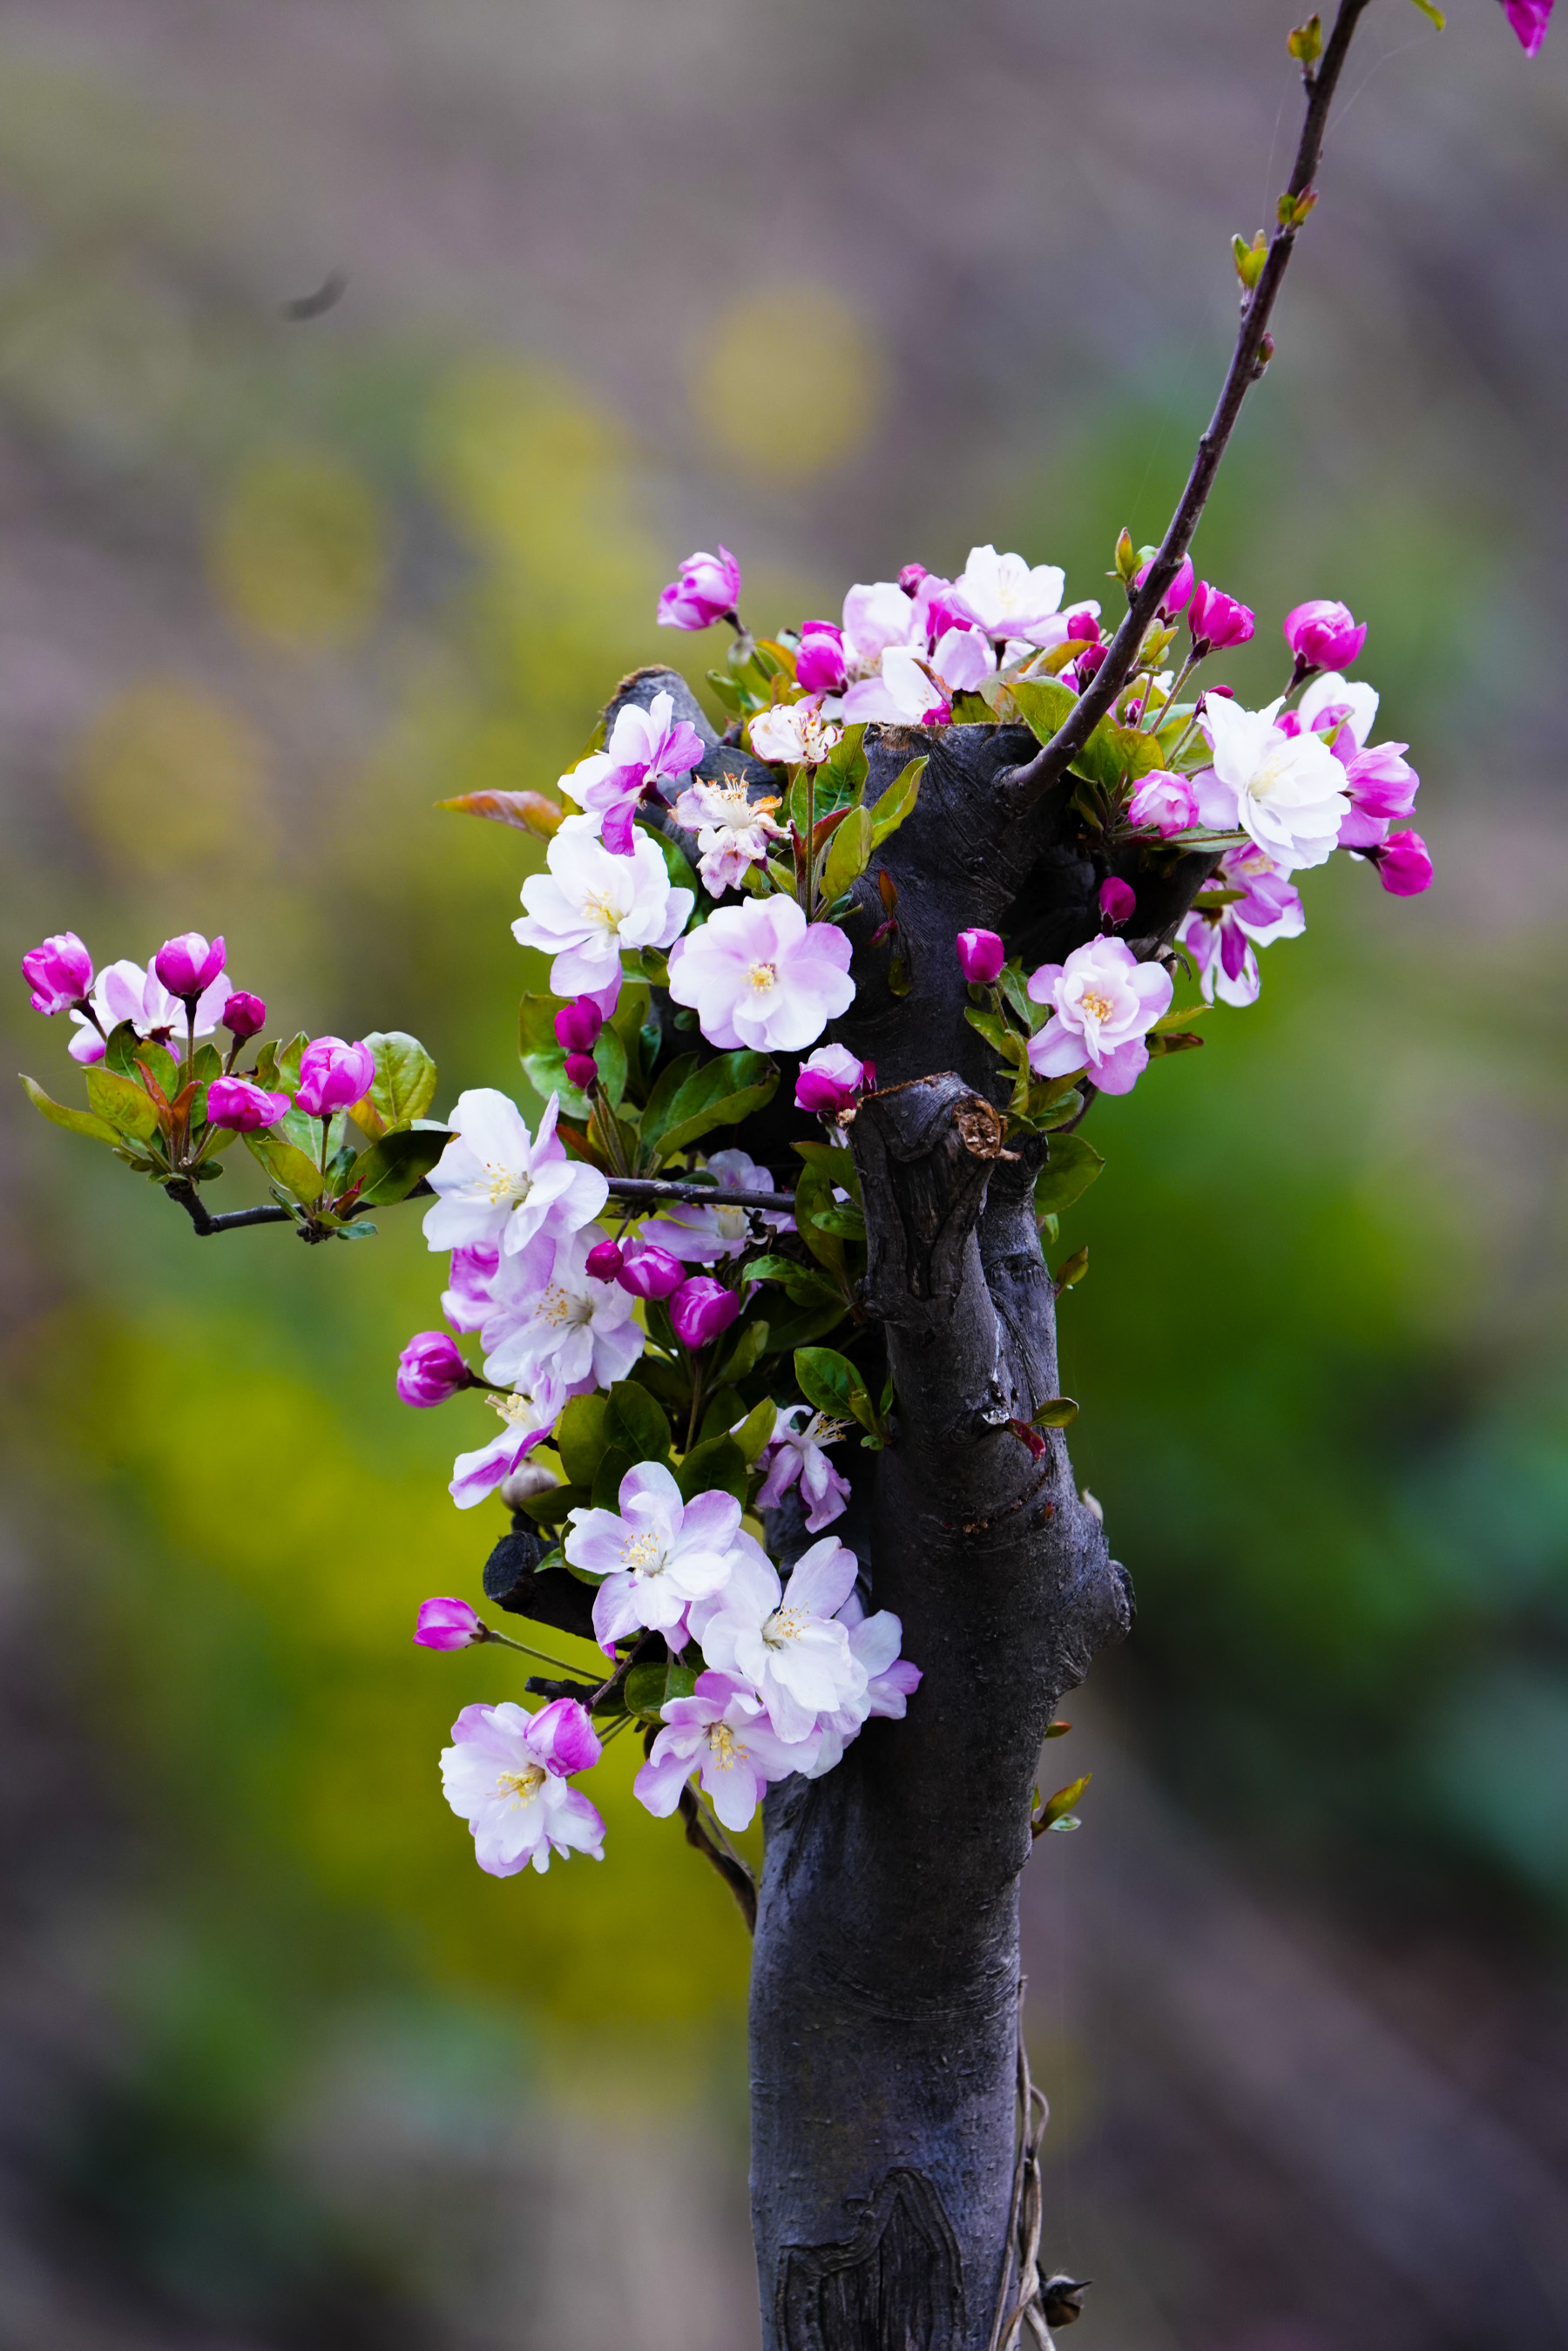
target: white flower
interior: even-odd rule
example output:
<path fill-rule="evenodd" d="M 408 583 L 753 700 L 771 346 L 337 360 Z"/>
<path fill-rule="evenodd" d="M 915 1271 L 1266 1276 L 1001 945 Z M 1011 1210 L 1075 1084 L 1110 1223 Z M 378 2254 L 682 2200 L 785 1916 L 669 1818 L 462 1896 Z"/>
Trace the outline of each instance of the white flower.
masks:
<path fill-rule="evenodd" d="M 923 1679 L 922 1669 L 901 1656 L 902 1620 L 887 1610 L 867 1616 L 857 1595 L 852 1590 L 839 1613 L 839 1620 L 848 1629 L 851 1650 L 869 1678 L 863 1698 L 824 1720 L 820 1727 L 816 1755 L 806 1770 L 806 1777 L 819 1778 L 841 1761 L 845 1746 L 857 1737 L 866 1719 L 876 1717 L 902 1719 L 906 1715 L 907 1702 Z"/>
<path fill-rule="evenodd" d="M 503 1385 L 537 1387 L 542 1376 L 552 1373 L 570 1394 L 605 1388 L 625 1376 L 643 1352 L 646 1336 L 633 1319 L 636 1300 L 619 1285 L 595 1280 L 585 1272 L 586 1258 L 594 1235 L 584 1231 L 558 1243 L 542 1237 L 511 1257 L 503 1256 L 493 1288 L 493 1305 L 481 1328 L 486 1377 Z"/>
<path fill-rule="evenodd" d="M 674 1649 L 685 1646 L 685 1614 L 691 1604 L 716 1593 L 727 1583 L 737 1559 L 752 1554 L 767 1559 L 752 1538 L 740 1530 L 741 1505 L 729 1492 L 704 1490 L 685 1504 L 671 1471 L 663 1464 L 645 1460 L 630 1469 L 620 1484 L 617 1511 L 581 1508 L 571 1510 L 563 1549 L 569 1563 L 602 1577 L 593 1602 L 595 1636 L 608 1651 L 622 1635 L 647 1626 L 665 1633 Z"/>
<path fill-rule="evenodd" d="M 794 900 L 775 895 L 716 910 L 696 932 L 677 941 L 670 953 L 669 985 L 673 1001 L 696 1008 L 703 1036 L 718 1047 L 799 1052 L 814 1042 L 829 1021 L 847 1011 L 856 991 L 848 971 L 852 948 L 847 935 L 831 923 L 809 924 Z"/>
<path fill-rule="evenodd" d="M 569 1160 L 555 1133 L 559 1100 L 552 1093 L 535 1139 L 515 1104 L 497 1090 L 481 1088 L 460 1095 L 452 1115 L 453 1136 L 428 1178 L 439 1198 L 424 1216 L 423 1230 L 432 1250 L 447 1250 L 499 1245 L 505 1254 L 516 1253 L 540 1234 L 564 1238 L 592 1221 L 605 1204 L 609 1189 L 603 1174 L 584 1163 Z"/>
<path fill-rule="evenodd" d="M 486 1446 L 458 1456 L 448 1489 L 459 1509 L 474 1507 L 518 1468 L 530 1450 L 549 1434 L 566 1400 L 564 1386 L 551 1372 L 540 1373 L 534 1394 L 485 1392 L 485 1400 L 498 1414 L 503 1424 L 501 1433 Z"/>
<path fill-rule="evenodd" d="M 888 647 L 925 642 L 925 618 L 914 601 L 896 581 L 855 584 L 846 594 L 842 610 L 842 632 L 847 665 L 851 678 L 874 675 Z"/>
<path fill-rule="evenodd" d="M 1228 697 L 1208 695 L 1200 723 L 1212 748 L 1213 767 L 1193 778 L 1202 822 L 1219 831 L 1239 825 L 1283 873 L 1320 865 L 1331 855 L 1350 805 L 1344 769 L 1319 736 L 1307 730 L 1292 737 L 1282 732 L 1275 723 L 1281 701 L 1252 713 Z"/>
<path fill-rule="evenodd" d="M 785 1212 L 748 1210 L 740 1207 L 727 1207 L 722 1205 L 724 1195 L 773 1190 L 772 1174 L 737 1147 L 714 1154 L 704 1165 L 717 1180 L 713 1204 L 678 1203 L 643 1228 L 643 1237 L 662 1246 L 685 1261 L 707 1263 L 740 1253 L 750 1243 L 750 1217 L 755 1213 L 773 1230 L 793 1230 L 793 1221 Z"/>
<path fill-rule="evenodd" d="M 673 887 L 658 845 L 644 832 L 634 832 L 629 854 L 614 854 L 598 839 L 598 820 L 588 814 L 565 820 L 549 842 L 547 873 L 531 875 L 520 893 L 527 913 L 511 925 L 518 942 L 553 956 L 550 989 L 561 997 L 603 988 L 620 977 L 622 949 L 670 946 L 679 935 L 695 904 L 692 892 Z"/>
<path fill-rule="evenodd" d="M 773 706 L 752 716 L 748 728 L 751 747 L 758 758 L 782 765 L 821 765 L 842 737 L 842 728 L 821 716 L 822 695 Z"/>
<path fill-rule="evenodd" d="M 118 1024 L 130 1019 L 140 1037 L 170 1038 L 176 1060 L 183 1054 L 188 1031 L 184 1001 L 172 996 L 157 977 L 155 956 L 144 968 L 127 959 L 109 965 L 99 972 L 89 998 L 104 1034 L 110 1034 Z M 223 1010 L 234 986 L 225 972 L 220 972 L 201 996 L 194 1008 L 193 1035 L 198 1038 L 212 1034 L 220 1025 Z M 74 1059 L 90 1063 L 102 1057 L 102 1038 L 82 1012 L 73 1010 L 70 1017 L 82 1031 L 69 1048 Z"/>
<path fill-rule="evenodd" d="M 868 1687 L 867 1670 L 852 1651 L 848 1632 L 834 1618 L 854 1587 L 856 1555 L 830 1536 L 810 1548 L 798 1562 L 788 1586 L 781 1589 L 777 1573 L 759 1550 L 737 1559 L 727 1584 L 714 1598 L 694 1603 L 689 1622 L 709 1666 L 734 1674 L 758 1691 L 777 1735 L 791 1742 L 810 1738 L 821 1718 L 861 1704 Z"/>
<path fill-rule="evenodd" d="M 706 889 L 716 898 L 727 888 L 740 888 L 748 867 L 765 862 L 770 840 L 783 836 L 785 830 L 774 820 L 772 812 L 779 804 L 777 797 L 750 800 L 744 778 L 726 774 L 718 782 L 699 778 L 677 799 L 674 813 L 680 823 L 697 835 L 700 873 Z"/>
<path fill-rule="evenodd" d="M 1319 731 L 1319 722 L 1343 726 L 1335 748 L 1345 765 L 1354 752 L 1365 748 L 1381 701 L 1377 690 L 1363 681 L 1350 681 L 1338 672 L 1327 672 L 1313 679 L 1303 692 L 1296 709 L 1303 730 Z"/>
<path fill-rule="evenodd" d="M 1015 553 L 1001 555 L 990 544 L 972 549 L 965 569 L 952 585 L 988 637 L 1020 638 L 1038 643 L 1050 634 L 1060 608 L 1065 583 L 1063 569 L 1048 564 L 1030 568 L 1023 557 Z"/>
<path fill-rule="evenodd" d="M 548 1870 L 552 1853 L 569 1855 L 573 1849 L 601 1860 L 605 1823 L 589 1799 L 567 1785 L 567 1774 L 596 1763 L 602 1748 L 580 1703 L 563 1698 L 530 1715 L 514 1702 L 465 1707 L 454 1727 L 454 1743 L 440 1757 L 444 1789 L 451 1808 L 472 1825 L 478 1865 L 495 1876 L 511 1876 L 530 1864 L 540 1875 Z"/>

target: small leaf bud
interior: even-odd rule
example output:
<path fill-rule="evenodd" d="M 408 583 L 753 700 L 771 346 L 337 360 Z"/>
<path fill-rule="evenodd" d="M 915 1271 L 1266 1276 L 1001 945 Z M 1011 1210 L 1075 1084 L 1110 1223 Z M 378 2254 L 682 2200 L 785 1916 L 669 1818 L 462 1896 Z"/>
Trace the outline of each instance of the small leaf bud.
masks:
<path fill-rule="evenodd" d="M 1304 25 L 1292 30 L 1288 38 L 1288 54 L 1308 69 L 1315 64 L 1322 52 L 1322 22 L 1320 15 L 1314 13 Z"/>
<path fill-rule="evenodd" d="M 1124 527 L 1117 540 L 1114 554 L 1115 574 L 1125 583 L 1131 583 L 1139 567 L 1139 559 L 1133 546 L 1129 530 Z"/>

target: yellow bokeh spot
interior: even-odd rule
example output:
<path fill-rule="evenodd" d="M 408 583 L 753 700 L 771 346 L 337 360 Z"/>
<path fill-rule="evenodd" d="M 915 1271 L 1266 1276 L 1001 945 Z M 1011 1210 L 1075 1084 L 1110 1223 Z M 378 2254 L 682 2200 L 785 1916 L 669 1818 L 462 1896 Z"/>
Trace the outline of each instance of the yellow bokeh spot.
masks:
<path fill-rule="evenodd" d="M 213 578 L 221 601 L 241 629 L 273 644 L 298 649 L 340 647 L 362 636 L 376 616 L 384 592 L 388 564 L 387 528 L 376 493 L 357 470 L 325 452 L 277 452 L 254 461 L 236 481 L 213 530 L 210 551 Z"/>
<path fill-rule="evenodd" d="M 823 287 L 804 284 L 762 289 L 743 298 L 721 315 L 697 350 L 693 373 L 693 400 L 701 422 L 728 456 L 779 481 L 806 481 L 840 466 L 866 443 L 882 404 L 885 380 L 882 356 L 864 321 L 836 294 Z"/>
<path fill-rule="evenodd" d="M 227 847 L 243 831 L 251 840 L 265 820 L 265 762 L 260 740 L 241 713 L 204 691 L 173 679 L 152 679 L 129 689 L 103 706 L 78 746 L 74 774 L 78 805 L 95 840 L 116 862 L 151 877 L 174 865 L 197 863 Z"/>

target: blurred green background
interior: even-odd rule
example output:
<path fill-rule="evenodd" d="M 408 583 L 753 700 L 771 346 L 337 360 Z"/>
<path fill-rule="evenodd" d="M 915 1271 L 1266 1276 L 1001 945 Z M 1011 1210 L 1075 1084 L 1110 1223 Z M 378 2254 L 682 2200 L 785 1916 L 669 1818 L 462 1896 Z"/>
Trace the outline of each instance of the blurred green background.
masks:
<path fill-rule="evenodd" d="M 914 557 L 948 571 L 987 537 L 1096 592 L 1118 528 L 1157 537 L 1217 381 L 1232 316 L 1228 235 L 1264 216 L 1294 131 L 1282 14 L 1212 0 L 1075 10 L 784 6 L 215 5 L 56 0 L 9 10 L 0 38 L 0 681 L 6 955 L 68 925 L 106 962 L 203 927 L 285 1032 L 412 1029 L 441 1062 L 443 1108 L 467 1083 L 514 1085 L 522 836 L 434 810 L 460 790 L 554 784 L 625 668 L 715 655 L 652 624 L 655 592 L 690 544 L 734 547 L 758 623 L 797 621 Z M 1260 636 L 1228 673 L 1257 702 L 1282 684 L 1278 619 L 1306 595 L 1343 595 L 1366 621 L 1384 735 L 1411 742 L 1438 885 L 1402 903 L 1355 865 L 1307 877 L 1308 935 L 1265 953 L 1262 1000 L 1093 1115 L 1107 1175 L 1063 1225 L 1092 1270 L 1061 1308 L 1076 1461 L 1139 1588 L 1139 1625 L 1082 1712 L 1097 1779 L 1030 1964 L 1070 2168 L 1052 2189 L 1065 2258 L 1113 2247 L 1096 2335 L 1108 2351 L 1557 2341 L 1563 2281 L 1427 2293 L 1420 2271 L 1448 2257 L 1450 2187 L 1499 2257 L 1562 2207 L 1568 1873 L 1568 1368 L 1562 1336 L 1565 821 L 1556 706 L 1567 85 L 1560 52 L 1526 68 L 1490 0 L 1458 10 L 1444 40 L 1388 0 L 1373 11 L 1262 385 L 1198 540 L 1199 568 L 1259 609 Z M 505 1884 L 484 1878 L 440 1796 L 434 1758 L 461 1704 L 519 1692 L 522 1670 L 411 1648 L 419 1598 L 476 1590 L 500 1509 L 456 1513 L 444 1489 L 469 1409 L 412 1416 L 392 1394 L 398 1347 L 438 1317 L 439 1270 L 405 1208 L 365 1248 L 303 1251 L 268 1229 L 204 1244 L 109 1155 L 33 1121 L 5 1106 L 7 1934 L 1 2008 L 5 2340 L 42 2345 L 736 2346 L 754 2339 L 744 2218 L 744 1945 L 726 1895 L 631 1799 L 625 1748 L 604 1769 L 610 1857 Z M 1074 1891 L 1117 1838 L 1118 1799 L 1156 1797 L 1230 1894 L 1286 1922 L 1324 2001 L 1353 2000 L 1479 2119 L 1396 2244 L 1347 2220 L 1304 2078 L 1224 2132 L 1269 2137 L 1271 2189 L 1182 2201 L 1192 2147 L 1132 2164 L 1139 2106 L 1172 2051 L 1064 1954 Z M 9 992 L 13 1066 L 68 1094 L 65 1041 Z M 1133 1871 L 1116 1882 L 1116 1935 L 1157 1942 Z M 310 321 L 283 307 L 341 268 L 344 298 Z"/>

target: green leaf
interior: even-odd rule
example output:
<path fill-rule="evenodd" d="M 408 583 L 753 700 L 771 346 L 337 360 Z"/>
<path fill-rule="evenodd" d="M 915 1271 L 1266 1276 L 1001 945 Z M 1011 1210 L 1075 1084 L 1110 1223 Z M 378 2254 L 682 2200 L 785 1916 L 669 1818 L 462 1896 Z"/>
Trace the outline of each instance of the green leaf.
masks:
<path fill-rule="evenodd" d="M 1030 1085 L 1026 1115 L 1036 1127 L 1048 1132 L 1069 1123 L 1082 1113 L 1084 1096 L 1070 1080 L 1065 1092 L 1060 1091 L 1061 1081 L 1053 1081 L 1051 1085 L 1036 1081 Z"/>
<path fill-rule="evenodd" d="M 1032 1416 L 1034 1426 L 1044 1428 L 1062 1428 L 1070 1426 L 1078 1417 L 1080 1409 L 1077 1402 L 1063 1395 L 1043 1401 Z"/>
<path fill-rule="evenodd" d="M 387 1132 L 363 1152 L 353 1165 L 352 1175 L 359 1186 L 358 1204 L 381 1207 L 403 1199 L 437 1162 L 450 1138 L 447 1130 L 424 1126 L 418 1128 L 399 1127 Z"/>
<path fill-rule="evenodd" d="M 643 1158 L 651 1153 L 662 1163 L 717 1126 L 737 1124 L 769 1102 L 779 1082 L 775 1065 L 759 1052 L 743 1050 L 726 1053 L 698 1065 L 694 1056 L 683 1057 L 664 1072 L 655 1085 L 640 1122 Z"/>
<path fill-rule="evenodd" d="M 1004 1059 L 1017 1068 L 1027 1054 L 1027 1041 L 1006 1021 L 995 1013 L 973 1005 L 966 1005 L 965 1017 L 969 1025 Z"/>
<path fill-rule="evenodd" d="M 1161 754 L 1155 737 L 1137 737 L 1134 730 L 1121 727 L 1103 717 L 1072 760 L 1072 771 L 1113 789 L 1136 761 L 1139 774 L 1159 764 Z M 1028 725 L 1042 744 L 1049 744 L 1078 700 L 1070 689 L 1053 680 L 1010 680 L 1008 689 Z"/>
<path fill-rule="evenodd" d="M 730 1434 L 746 1418 L 745 1400 L 737 1389 L 727 1382 L 705 1402 L 698 1435 L 703 1441 Z"/>
<path fill-rule="evenodd" d="M 89 1067 L 87 1072 L 87 1093 L 93 1112 L 120 1132 L 145 1139 L 160 1132 L 159 1117 L 151 1098 L 132 1079 L 100 1064 Z"/>
<path fill-rule="evenodd" d="M 570 1482 L 590 1488 L 608 1442 L 605 1426 L 609 1401 L 604 1394 L 597 1392 L 569 1400 L 557 1428 L 555 1441 Z"/>
<path fill-rule="evenodd" d="M 633 1667 L 622 1687 L 626 1708 L 631 1714 L 652 1718 L 657 1717 L 665 1700 L 668 1667 L 667 1662 L 648 1662 Z"/>
<path fill-rule="evenodd" d="M 811 1215 L 810 1221 L 820 1231 L 865 1246 L 867 1237 L 863 1211 L 852 1203 L 834 1207 Z"/>
<path fill-rule="evenodd" d="M 521 1508 L 536 1523 L 549 1526 L 561 1524 L 573 1509 L 589 1507 L 592 1491 L 588 1484 L 566 1483 L 525 1499 Z"/>
<path fill-rule="evenodd" d="M 701 1491 L 726 1490 L 745 1504 L 749 1466 L 736 1439 L 727 1434 L 697 1444 L 678 1466 L 674 1474 L 684 1500 L 690 1501 Z"/>
<path fill-rule="evenodd" d="M 120 1144 L 120 1134 L 114 1127 L 90 1112 L 67 1107 L 53 1101 L 34 1080 L 23 1074 L 20 1081 L 29 1098 L 46 1119 L 65 1129 L 112 1145 Z"/>
<path fill-rule="evenodd" d="M 881 1435 L 878 1415 L 859 1372 L 849 1359 L 832 1349 L 808 1346 L 796 1348 L 793 1358 L 796 1379 L 805 1398 L 818 1410 L 840 1420 L 854 1419 L 873 1435 Z"/>
<path fill-rule="evenodd" d="M 841 1284 L 847 1281 L 847 1262 L 843 1240 L 826 1232 L 814 1221 L 817 1216 L 835 1208 L 834 1183 L 818 1161 L 807 1162 L 798 1181 L 795 1193 L 795 1216 L 800 1237 L 809 1251 Z"/>
<path fill-rule="evenodd" d="M 821 891 L 830 901 L 847 892 L 865 869 L 873 851 L 873 820 L 866 808 L 862 805 L 852 808 L 836 829 L 828 844 L 821 870 Z"/>
<path fill-rule="evenodd" d="M 1442 11 L 1434 4 L 1434 0 L 1414 0 L 1414 4 L 1420 11 L 1440 31 L 1446 29 L 1446 18 Z"/>
<path fill-rule="evenodd" d="M 610 1445 L 601 1456 L 593 1478 L 591 1496 L 593 1507 L 614 1512 L 619 1510 L 621 1485 L 623 1479 L 637 1464 L 632 1454 Z"/>
<path fill-rule="evenodd" d="M 928 761 L 924 755 L 911 760 L 879 798 L 870 811 L 872 822 L 872 848 L 878 847 L 901 826 L 916 804 L 921 780 Z"/>
<path fill-rule="evenodd" d="M 751 1374 L 768 1343 L 768 1322 L 764 1319 L 758 1318 L 747 1322 L 740 1331 L 731 1353 L 724 1366 L 724 1377 L 731 1383 L 742 1381 Z"/>
<path fill-rule="evenodd" d="M 665 1414 L 647 1389 L 638 1383 L 623 1380 L 615 1383 L 609 1391 L 603 1420 L 604 1443 L 626 1454 L 634 1461 L 664 1461 L 670 1450 L 670 1426 Z"/>
<path fill-rule="evenodd" d="M 672 1659 L 667 1667 L 664 1703 L 667 1704 L 675 1699 L 693 1696 L 698 1670 Z"/>
<path fill-rule="evenodd" d="M 144 1040 L 140 1038 L 131 1020 L 125 1020 L 113 1027 L 108 1037 L 101 1066 L 132 1078 L 136 1072 L 136 1061 L 139 1050 L 145 1050 Z"/>
<path fill-rule="evenodd" d="M 772 1395 L 764 1397 L 750 1412 L 734 1433 L 734 1440 L 746 1460 L 753 1464 L 771 1437 L 776 1425 L 778 1408 Z"/>
<path fill-rule="evenodd" d="M 846 1190 L 858 1203 L 862 1196 L 859 1173 L 852 1152 L 844 1144 L 813 1141 L 793 1143 L 791 1149 L 807 1166 L 819 1170 L 829 1178 L 831 1186 Z"/>
<path fill-rule="evenodd" d="M 275 1048 L 274 1076 L 268 1082 L 268 1090 L 281 1090 L 294 1095 L 299 1085 L 302 1056 L 310 1040 L 305 1032 L 301 1031 L 286 1043 Z"/>
<path fill-rule="evenodd" d="M 1055 1276 L 1055 1287 L 1059 1293 L 1078 1285 L 1085 1277 L 1089 1261 L 1089 1246 L 1085 1244 L 1062 1261 Z"/>
<path fill-rule="evenodd" d="M 1092 1777 L 1091 1772 L 1085 1774 L 1056 1792 L 1044 1806 L 1033 1824 L 1036 1834 L 1066 1823 L 1075 1802 L 1080 1800 Z"/>
<path fill-rule="evenodd" d="M 798 1306 L 793 1312 L 773 1317 L 770 1325 L 770 1348 L 781 1353 L 789 1353 L 828 1334 L 843 1322 L 849 1311 L 849 1301 L 841 1292 L 831 1291 L 824 1282 L 822 1297 L 816 1302 Z"/>
<path fill-rule="evenodd" d="M 375 1057 L 375 1075 L 368 1092 L 350 1112 L 362 1130 L 372 1138 L 409 1127 L 427 1111 L 434 1094 L 438 1070 L 433 1058 L 418 1040 L 404 1032 L 371 1032 L 362 1040 Z"/>
<path fill-rule="evenodd" d="M 313 1203 L 322 1192 L 322 1179 L 319 1167 L 282 1134 L 272 1133 L 246 1133 L 242 1140 L 273 1179 L 304 1206 Z"/>
<path fill-rule="evenodd" d="M 1103 1157 L 1079 1134 L 1059 1134 L 1051 1141 L 1049 1160 L 1038 1176 L 1035 1187 L 1035 1209 L 1037 1217 L 1059 1213 L 1081 1196 L 1097 1177 L 1104 1166 Z"/>

